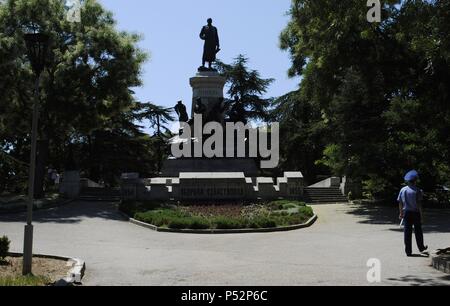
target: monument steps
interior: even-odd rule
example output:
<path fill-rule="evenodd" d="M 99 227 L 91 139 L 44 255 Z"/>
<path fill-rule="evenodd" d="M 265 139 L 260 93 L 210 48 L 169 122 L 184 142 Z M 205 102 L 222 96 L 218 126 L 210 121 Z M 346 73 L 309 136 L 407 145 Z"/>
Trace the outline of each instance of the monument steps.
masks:
<path fill-rule="evenodd" d="M 304 189 L 304 198 L 307 203 L 348 203 L 348 199 L 341 193 L 340 189 L 336 187 L 326 188 L 315 188 L 309 187 Z"/>
<path fill-rule="evenodd" d="M 80 193 L 79 200 L 85 201 L 88 202 L 111 202 L 120 201 L 121 199 L 121 193 L 120 189 L 116 188 L 83 188 Z"/>

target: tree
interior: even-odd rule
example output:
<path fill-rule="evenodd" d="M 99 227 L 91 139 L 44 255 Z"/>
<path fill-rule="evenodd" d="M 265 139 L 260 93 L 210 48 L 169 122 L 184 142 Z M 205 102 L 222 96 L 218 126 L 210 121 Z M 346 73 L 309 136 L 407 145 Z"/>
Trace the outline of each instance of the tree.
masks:
<path fill-rule="evenodd" d="M 167 124 L 175 120 L 171 113 L 172 113 L 172 109 L 165 108 L 154 104 L 151 102 L 146 103 L 139 103 L 136 110 L 137 112 L 137 119 L 141 121 L 144 120 L 149 120 L 149 127 L 156 129 L 156 134 L 161 136 L 161 128 L 168 132 Z"/>
<path fill-rule="evenodd" d="M 246 123 L 250 120 L 268 120 L 267 109 L 272 99 L 264 99 L 262 96 L 267 92 L 268 88 L 275 79 L 262 79 L 258 71 L 254 70 L 249 70 L 247 66 L 249 60 L 245 56 L 239 55 L 232 64 L 225 64 L 219 61 L 216 63 L 216 67 L 222 75 L 226 77 L 227 81 L 229 98 L 226 102 L 227 106 L 227 110 L 226 115 L 231 122 L 241 122 Z"/>
<path fill-rule="evenodd" d="M 135 46 L 140 39 L 138 35 L 119 32 L 115 29 L 115 22 L 110 12 L 105 11 L 96 0 L 87 0 L 83 2 L 80 23 L 68 22 L 63 0 L 9 0 L 0 7 L 0 93 L 0 143 L 3 153 L 21 161 L 26 161 L 29 153 L 32 91 L 33 78 L 30 66 L 25 55 L 26 50 L 23 38 L 23 29 L 31 24 L 39 26 L 41 30 L 49 35 L 52 42 L 46 70 L 43 74 L 41 83 L 39 141 L 35 196 L 41 197 L 46 165 L 50 164 L 62 166 L 71 146 L 78 146 L 74 151 L 87 153 L 82 164 L 90 172 L 96 165 L 97 158 L 95 149 L 103 145 L 106 151 L 124 140 L 135 141 L 135 145 L 146 148 L 149 141 L 135 136 L 142 136 L 134 122 L 133 108 L 135 104 L 131 87 L 141 86 L 140 74 L 142 65 L 147 56 Z M 110 142 L 103 142 L 107 134 Z M 133 152 L 129 151 L 128 155 L 131 159 Z M 120 169 L 112 167 L 111 171 Z"/>
<path fill-rule="evenodd" d="M 160 174 L 162 167 L 162 162 L 164 157 L 168 155 L 163 148 L 166 147 L 169 138 L 173 136 L 170 130 L 165 126 L 171 121 L 175 121 L 171 114 L 172 110 L 154 104 L 150 102 L 140 104 L 138 117 L 140 120 L 147 119 L 150 123 L 150 127 L 156 129 L 156 134 L 155 138 L 157 150 L 157 169 Z M 161 133 L 161 129 L 165 129 L 164 133 Z"/>
<path fill-rule="evenodd" d="M 274 100 L 271 107 L 271 121 L 280 123 L 280 143 L 283 144 L 280 148 L 281 149 L 280 172 L 285 171 L 302 171 L 307 181 L 312 182 L 321 171 L 327 171 L 326 167 L 316 165 L 316 161 L 322 158 L 322 153 L 325 147 L 324 138 L 322 134 L 323 126 L 321 110 L 309 101 L 304 99 L 300 91 L 293 91 Z"/>
<path fill-rule="evenodd" d="M 369 23 L 366 19 L 367 7 L 361 1 L 347 0 L 338 2 L 329 0 L 318 1 L 306 0 L 293 0 L 290 12 L 291 21 L 281 35 L 281 47 L 290 53 L 292 60 L 290 75 L 302 76 L 300 91 L 302 98 L 321 110 L 324 151 L 318 164 L 329 167 L 331 174 L 348 176 L 365 181 L 367 193 L 372 196 L 392 196 L 402 181 L 403 174 L 414 167 L 421 170 L 425 188 L 431 190 L 436 182 L 447 182 L 449 147 L 448 130 L 450 125 L 449 106 L 449 85 L 443 81 L 449 78 L 449 30 L 448 13 L 449 5 L 447 1 L 384 1 L 381 23 Z"/>

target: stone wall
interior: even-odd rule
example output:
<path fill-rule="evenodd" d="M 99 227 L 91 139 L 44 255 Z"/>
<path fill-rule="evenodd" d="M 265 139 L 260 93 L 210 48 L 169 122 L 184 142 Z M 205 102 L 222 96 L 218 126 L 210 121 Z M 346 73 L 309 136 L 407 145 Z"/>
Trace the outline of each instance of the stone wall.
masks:
<path fill-rule="evenodd" d="M 289 199 L 303 199 L 304 182 L 303 175 L 299 172 L 286 172 L 282 178 L 257 177 L 253 178 L 245 176 L 243 172 L 229 172 L 197 173 L 189 172 L 180 174 L 178 178 L 153 178 L 149 179 L 123 178 L 121 183 L 122 197 L 125 200 L 141 200 L 145 201 L 154 200 L 199 201 L 236 201 L 255 200 L 259 199 L 264 200 L 270 200 L 282 198 Z"/>

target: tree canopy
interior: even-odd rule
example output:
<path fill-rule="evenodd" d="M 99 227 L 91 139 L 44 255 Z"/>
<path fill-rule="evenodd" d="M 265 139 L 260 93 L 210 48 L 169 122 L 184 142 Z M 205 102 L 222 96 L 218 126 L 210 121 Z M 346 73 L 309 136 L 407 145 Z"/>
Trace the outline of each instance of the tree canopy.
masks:
<path fill-rule="evenodd" d="M 5 187 L 4 175 L 26 170 L 19 170 L 18 161 L 28 164 L 30 145 L 31 117 L 34 77 L 27 57 L 23 35 L 31 27 L 36 27 L 50 36 L 50 45 L 46 70 L 41 77 L 37 183 L 37 194 L 41 190 L 46 167 L 51 166 L 62 171 L 69 155 L 74 155 L 79 167 L 92 179 L 103 179 L 112 183 L 121 172 L 134 171 L 149 173 L 156 170 L 151 138 L 142 132 L 138 122 L 143 119 L 144 105 L 140 105 L 134 98 L 132 88 L 141 85 L 141 68 L 148 56 L 137 47 L 140 35 L 117 31 L 114 17 L 95 0 L 85 0 L 81 8 L 81 22 L 70 22 L 66 17 L 67 11 L 62 0 L 7 0 L 0 8 L 0 138 L 2 183 Z M 146 113 L 146 119 L 152 119 L 151 114 Z"/>
<path fill-rule="evenodd" d="M 311 0 L 293 0 L 290 11 L 291 20 L 281 35 L 281 48 L 289 51 L 292 61 L 290 76 L 299 75 L 302 79 L 294 106 L 300 107 L 306 103 L 316 111 L 310 118 L 315 121 L 313 131 L 303 128 L 303 132 L 309 140 L 319 133 L 321 139 L 312 143 L 325 145 L 320 159 L 315 162 L 321 166 L 327 166 L 332 174 L 344 175 L 364 181 L 369 196 L 392 196 L 395 189 L 401 184 L 404 173 L 417 167 L 422 174 L 424 188 L 431 189 L 437 183 L 446 183 L 450 174 L 449 161 L 450 145 L 448 135 L 450 125 L 449 86 L 448 80 L 450 76 L 449 45 L 450 3 L 446 1 L 383 1 L 382 23 L 369 23 L 366 19 L 367 8 L 365 1 L 347 0 L 337 2 L 332 0 L 315 1 Z M 299 145 L 310 145 L 303 139 L 286 133 L 285 143 L 292 141 Z M 285 121 L 302 122 L 304 116 L 294 112 L 292 119 L 285 115 Z M 287 108 L 290 102 L 279 100 L 279 109 Z"/>
<path fill-rule="evenodd" d="M 264 120 L 268 118 L 268 108 L 272 99 L 266 99 L 262 97 L 267 91 L 271 83 L 273 83 L 274 79 L 263 79 L 257 70 L 249 70 L 248 64 L 249 59 L 243 55 L 238 55 L 232 64 L 226 64 L 220 61 L 215 64 L 221 74 L 225 76 L 227 80 L 228 90 L 227 89 L 228 99 L 226 100 L 227 108 L 226 116 L 230 122 L 241 122 L 246 123 L 250 120 Z"/>

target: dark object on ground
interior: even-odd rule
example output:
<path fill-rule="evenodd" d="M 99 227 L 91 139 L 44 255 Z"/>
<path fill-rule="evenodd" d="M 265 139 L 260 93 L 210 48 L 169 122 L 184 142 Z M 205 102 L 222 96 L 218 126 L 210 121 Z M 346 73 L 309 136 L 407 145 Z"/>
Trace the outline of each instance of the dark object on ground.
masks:
<path fill-rule="evenodd" d="M 435 254 L 440 255 L 450 254 L 450 248 L 445 248 L 447 249 L 439 249 L 437 253 Z"/>

